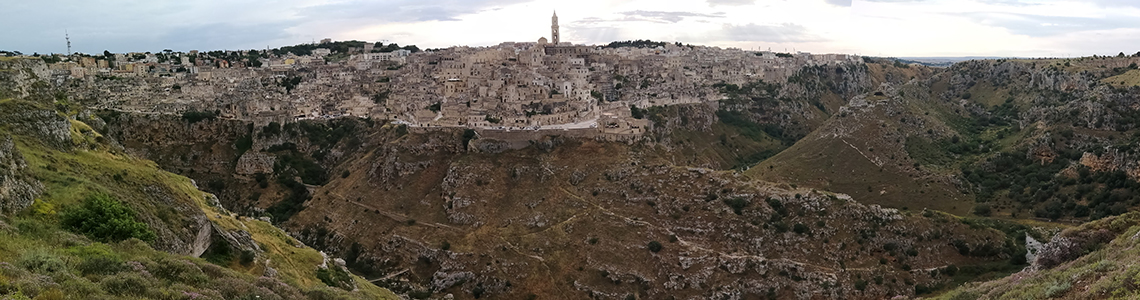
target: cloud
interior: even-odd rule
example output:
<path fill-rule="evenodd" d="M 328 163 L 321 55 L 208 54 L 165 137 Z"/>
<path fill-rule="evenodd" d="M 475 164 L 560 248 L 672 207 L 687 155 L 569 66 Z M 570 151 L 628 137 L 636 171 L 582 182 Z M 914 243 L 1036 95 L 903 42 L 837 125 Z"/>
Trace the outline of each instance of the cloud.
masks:
<path fill-rule="evenodd" d="M 687 12 L 652 11 L 651 11 L 636 10 L 638 11 L 629 11 L 619 13 L 626 16 L 626 18 L 620 21 L 646 21 L 662 23 L 676 23 L 688 18 L 694 17 L 699 18 L 722 18 L 726 15 L 723 13 L 706 14 Z"/>
<path fill-rule="evenodd" d="M 674 11 L 651 11 L 637 10 L 635 11 L 626 11 L 617 13 L 621 17 L 612 18 L 588 17 L 576 20 L 570 24 L 576 28 L 602 28 L 621 27 L 620 23 L 629 22 L 646 22 L 664 24 L 674 24 L 689 19 L 710 19 L 725 18 L 726 14 L 722 12 L 710 13 L 712 14 Z"/>
<path fill-rule="evenodd" d="M 531 1 L 532 0 L 456 0 L 434 1 L 411 0 L 373 1 L 356 0 L 352 1 L 318 5 L 303 9 L 303 15 L 308 18 L 317 20 L 326 19 L 347 19 L 366 20 L 371 23 L 391 23 L 433 21 L 458 21 L 458 16 L 476 13 L 485 10 L 503 6 Z"/>
<path fill-rule="evenodd" d="M 1073 0 L 1033 0 L 1029 1 L 1023 0 L 976 0 L 979 2 L 989 4 L 999 4 L 1013 6 L 1028 6 L 1041 5 L 1050 3 L 1069 2 Z M 1140 1 L 1132 0 L 1080 0 L 1076 2 L 1090 3 L 1102 7 L 1135 7 L 1140 8 Z M 861 1 L 869 2 L 892 3 L 919 2 L 928 2 L 933 0 L 858 0 Z M 852 0 L 823 0 L 827 3 L 842 6 L 851 6 Z M 733 0 L 723 0 L 726 1 L 735 1 Z"/>
<path fill-rule="evenodd" d="M 743 25 L 724 24 L 722 30 L 723 36 L 731 41 L 765 42 L 776 43 L 799 42 L 816 42 L 825 40 L 815 35 L 801 25 L 787 23 L 776 25 L 762 25 L 750 23 Z"/>
<path fill-rule="evenodd" d="M 182 49 L 255 49 L 267 46 L 275 47 L 278 45 L 269 45 L 261 44 L 270 41 L 278 41 L 291 37 L 286 29 L 293 25 L 290 21 L 260 24 L 243 25 L 224 23 L 218 23 L 190 26 L 182 26 L 173 28 L 157 38 L 156 44 L 161 45 L 165 48 Z"/>
<path fill-rule="evenodd" d="M 1092 3 L 1096 4 L 1103 7 L 1135 7 L 1140 8 L 1140 2 L 1133 0 L 1093 0 Z"/>
<path fill-rule="evenodd" d="M 852 0 L 824 0 L 825 3 L 833 5 L 840 6 L 850 7 L 852 4 Z"/>
<path fill-rule="evenodd" d="M 621 40 L 625 35 L 625 34 L 621 28 L 608 26 L 600 26 L 598 27 L 580 27 L 575 29 L 572 38 L 579 41 L 585 41 L 589 43 L 606 43 L 613 41 Z"/>
<path fill-rule="evenodd" d="M 733 6 L 750 5 L 755 3 L 755 0 L 707 0 L 710 6 L 724 5 L 729 6 Z"/>
<path fill-rule="evenodd" d="M 1045 37 L 1074 32 L 1097 30 L 1106 30 L 1124 28 L 1135 28 L 1140 26 L 1133 19 L 1109 18 L 1097 18 L 1050 16 L 1033 15 L 1009 13 L 967 13 L 961 15 L 965 16 L 980 24 L 1004 28 L 1015 34 L 1037 37 Z"/>

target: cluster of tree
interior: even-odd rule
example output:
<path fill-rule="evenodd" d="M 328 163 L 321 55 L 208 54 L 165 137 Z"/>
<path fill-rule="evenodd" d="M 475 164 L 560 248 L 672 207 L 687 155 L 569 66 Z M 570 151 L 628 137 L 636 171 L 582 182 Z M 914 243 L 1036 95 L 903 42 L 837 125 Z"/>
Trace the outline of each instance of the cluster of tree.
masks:
<path fill-rule="evenodd" d="M 213 120 L 220 114 L 219 109 L 214 111 L 188 111 L 183 113 L 181 117 L 190 123 L 195 123 L 200 121 Z"/>
<path fill-rule="evenodd" d="M 229 62 L 246 62 L 249 66 L 256 67 L 260 67 L 262 64 L 260 59 L 268 57 L 269 52 L 266 51 L 251 50 L 247 51 L 211 51 L 189 56 L 191 63 L 195 63 L 199 55 L 203 58 L 209 58 L 225 60 Z"/>
<path fill-rule="evenodd" d="M 290 53 L 301 56 L 307 55 L 311 55 L 313 50 L 320 48 L 329 49 L 331 53 L 338 53 L 349 54 L 353 48 L 358 48 L 362 51 L 367 42 L 355 40 L 349 41 L 338 41 L 323 43 L 300 44 L 292 46 L 287 46 L 269 50 L 276 55 L 283 55 Z M 417 46 L 413 45 L 404 46 L 402 47 L 395 43 L 385 45 L 381 42 L 377 42 L 372 52 L 390 52 L 402 49 L 414 52 L 419 52 L 420 50 Z"/>
<path fill-rule="evenodd" d="M 38 54 L 35 56 L 38 56 L 48 64 L 57 63 L 62 61 L 62 57 L 60 57 L 60 55 L 55 54 L 39 56 Z"/>
<path fill-rule="evenodd" d="M 650 48 L 663 47 L 671 43 L 666 42 L 658 42 L 650 40 L 629 40 L 625 41 L 615 41 L 608 44 L 603 47 L 606 48 L 616 48 L 627 47 L 646 48 Z M 682 47 L 687 46 L 679 42 L 672 43 L 678 47 Z"/>
<path fill-rule="evenodd" d="M 297 85 L 302 81 L 302 77 L 298 76 L 292 76 L 283 79 L 277 84 L 285 88 L 287 93 L 296 88 Z"/>
<path fill-rule="evenodd" d="M 1065 217 L 1098 219 L 1126 212 L 1128 207 L 1140 204 L 1140 183 L 1130 179 L 1124 171 L 1093 171 L 1083 166 L 1078 167 L 1076 176 L 1058 175 L 1062 170 L 1069 166 L 1071 161 L 1079 159 L 1083 152 L 1077 151 L 1064 151 L 1051 162 L 1045 163 L 1027 156 L 1025 150 L 1009 153 L 1002 153 L 975 166 L 962 168 L 962 174 L 977 189 L 977 199 L 983 203 L 1003 197 L 1017 203 L 1020 207 L 1031 211 L 1035 217 L 1054 219 Z M 989 213 L 989 206 L 980 209 L 980 213 Z"/>
<path fill-rule="evenodd" d="M 351 40 L 353 41 L 339 41 L 324 43 L 319 43 L 300 44 L 292 46 L 286 46 L 270 50 L 275 55 L 284 55 L 290 53 L 301 56 L 311 55 L 313 50 L 320 48 L 324 48 L 328 49 L 333 53 L 347 53 L 352 48 L 362 48 L 367 43 L 363 41 Z"/>
<path fill-rule="evenodd" d="M 739 105 L 753 103 L 762 105 L 767 104 L 773 104 L 781 85 L 774 83 L 768 83 L 761 80 L 746 83 L 743 85 L 730 84 L 722 82 L 711 85 L 727 97 L 726 104 Z"/>
<path fill-rule="evenodd" d="M 630 108 L 631 112 L 631 116 L 636 119 L 644 119 L 647 114 L 649 113 L 647 109 L 643 109 L 639 108 L 635 105 L 630 104 Z"/>
<path fill-rule="evenodd" d="M 373 53 L 383 53 L 392 52 L 398 50 L 407 50 L 413 53 L 421 51 L 418 47 L 414 45 L 410 45 L 401 47 L 397 43 L 393 43 L 385 45 L 381 42 L 374 43 Z"/>

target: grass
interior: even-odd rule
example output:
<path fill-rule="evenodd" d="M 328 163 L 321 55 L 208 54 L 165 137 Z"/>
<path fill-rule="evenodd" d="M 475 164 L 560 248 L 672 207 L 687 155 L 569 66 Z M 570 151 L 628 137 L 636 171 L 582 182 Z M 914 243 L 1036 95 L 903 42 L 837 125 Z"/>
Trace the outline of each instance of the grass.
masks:
<path fill-rule="evenodd" d="M 1030 273 L 1025 273 L 984 283 L 970 284 L 941 295 L 938 299 L 959 299 L 965 295 L 986 295 L 986 299 L 1038 299 L 1059 298 L 1082 299 L 1135 299 L 1140 296 L 1140 290 L 1135 287 L 1135 279 L 1140 277 L 1140 246 L 1140 241 L 1130 238 L 1140 232 L 1140 213 L 1135 212 L 1088 223 L 1079 227 L 1067 229 L 1062 237 L 1077 232 L 1107 230 L 1117 237 L 1107 244 L 1072 261 L 1053 268 Z"/>
<path fill-rule="evenodd" d="M 683 115 L 688 113 L 673 107 L 650 107 L 648 118 L 663 120 L 671 118 L 679 119 L 683 125 L 674 129 L 666 136 L 658 136 L 659 139 L 669 139 L 672 143 L 667 155 L 675 156 L 680 164 L 707 167 L 718 169 L 734 169 L 743 170 L 786 149 L 789 144 L 769 135 L 761 125 L 748 120 L 738 112 L 729 112 L 723 111 L 716 113 L 730 118 L 718 118 L 719 122 L 712 123 L 708 131 L 687 129 L 683 126 L 690 121 Z"/>
<path fill-rule="evenodd" d="M 1130 70 L 1123 74 L 1110 77 L 1101 80 L 1101 82 L 1111 85 L 1115 87 L 1121 87 L 1140 86 L 1140 70 Z"/>
<path fill-rule="evenodd" d="M 168 298 L 172 295 L 199 294 L 207 298 L 230 298 L 259 294 L 269 298 L 268 290 L 287 299 L 321 294 L 358 299 L 397 299 L 395 295 L 353 275 L 358 290 L 348 291 L 328 287 L 317 279 L 317 266 L 324 260 L 318 251 L 303 246 L 279 229 L 263 221 L 238 219 L 221 209 L 207 205 L 205 193 L 197 189 L 190 179 L 161 170 L 155 163 L 111 151 L 84 122 L 71 120 L 71 131 L 75 144 L 89 146 L 67 152 L 57 151 L 30 137 L 14 135 L 17 147 L 27 162 L 32 175 L 46 187 L 32 207 L 10 217 L 0 217 L 12 230 L 0 227 L 0 293 L 31 298 L 81 295 L 85 298 Z M 162 235 L 185 234 L 192 214 L 203 214 L 223 229 L 248 231 L 265 252 L 247 266 L 242 264 L 240 255 L 235 255 L 233 263 L 220 267 L 201 259 L 154 250 L 153 245 L 136 239 L 103 243 L 66 231 L 60 222 L 62 212 L 78 206 L 84 199 L 97 194 L 109 195 L 122 201 L 152 228 L 168 228 L 161 231 L 155 245 L 161 244 Z M 265 270 L 266 258 L 278 274 L 278 279 L 257 279 Z M 278 280 L 289 285 L 271 284 Z"/>

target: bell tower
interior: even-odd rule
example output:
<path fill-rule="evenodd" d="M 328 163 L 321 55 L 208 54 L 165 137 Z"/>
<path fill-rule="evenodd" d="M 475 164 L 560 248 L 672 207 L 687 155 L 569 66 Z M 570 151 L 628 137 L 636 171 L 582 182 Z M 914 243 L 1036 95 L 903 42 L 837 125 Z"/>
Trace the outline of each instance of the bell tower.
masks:
<path fill-rule="evenodd" d="M 559 33 L 558 18 L 556 12 L 555 12 L 552 17 L 551 35 L 552 39 L 552 43 L 556 46 L 560 43 Z"/>

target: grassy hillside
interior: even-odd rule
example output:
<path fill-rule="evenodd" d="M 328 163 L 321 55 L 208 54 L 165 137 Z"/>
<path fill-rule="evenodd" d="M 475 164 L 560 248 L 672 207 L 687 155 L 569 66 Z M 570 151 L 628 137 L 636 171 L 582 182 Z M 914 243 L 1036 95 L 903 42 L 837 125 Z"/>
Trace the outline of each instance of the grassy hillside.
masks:
<path fill-rule="evenodd" d="M 1132 163 L 1140 120 L 1133 100 L 1140 88 L 1129 84 L 1137 58 L 1098 58 L 1063 60 L 1002 60 L 962 62 L 930 76 L 901 85 L 883 86 L 874 92 L 858 96 L 820 127 L 792 147 L 750 169 L 748 174 L 757 178 L 848 193 L 860 199 L 899 208 L 932 208 L 961 215 L 973 213 L 1006 218 L 1079 221 L 1119 214 L 1136 205 L 1140 185 L 1131 180 L 1140 168 Z"/>
<path fill-rule="evenodd" d="M 969 211 L 973 198 L 955 186 L 954 173 L 958 172 L 955 164 L 962 156 L 948 153 L 933 141 L 959 136 L 952 121 L 961 118 L 962 111 L 936 100 L 922 85 L 912 83 L 897 87 L 888 87 L 857 97 L 846 107 L 813 132 L 783 152 L 749 169 L 746 174 L 760 179 L 842 192 L 864 201 L 896 208 L 922 209 L 926 208 L 955 213 L 960 215 Z"/>
<path fill-rule="evenodd" d="M 972 299 L 1135 299 L 1140 296 L 1140 290 L 1135 281 L 1140 272 L 1140 249 L 1137 237 L 1140 232 L 1140 213 L 1133 212 L 1092 222 L 1062 232 L 1053 245 L 1047 246 L 1038 256 L 1039 270 L 1021 272 L 1002 279 L 987 282 L 968 284 L 936 298 L 956 300 Z"/>
<path fill-rule="evenodd" d="M 68 120 L 67 110 L 56 112 L 39 103 L 21 100 L 7 100 L 0 103 L 0 110 L 5 112 L 0 125 L 0 137 L 11 136 L 32 177 L 44 185 L 43 191 L 29 208 L 0 217 L 0 299 L 227 299 L 395 299 L 394 295 L 355 276 L 318 269 L 324 261 L 319 252 L 301 244 L 266 222 L 235 217 L 211 203 L 211 196 L 198 190 L 191 179 L 160 170 L 155 163 L 128 156 L 79 118 L 63 123 L 69 145 L 60 148 L 29 132 L 28 126 L 11 115 L 34 113 L 58 114 L 59 120 Z M 216 238 L 203 259 L 186 255 L 203 246 L 203 229 L 209 242 L 210 232 L 249 237 L 256 250 L 239 250 L 237 246 Z M 115 226 L 103 227 L 98 224 L 78 225 L 91 219 L 104 220 Z M 138 231 L 123 232 L 115 230 L 130 224 L 138 224 Z M 85 217 L 73 223 L 77 215 Z"/>

